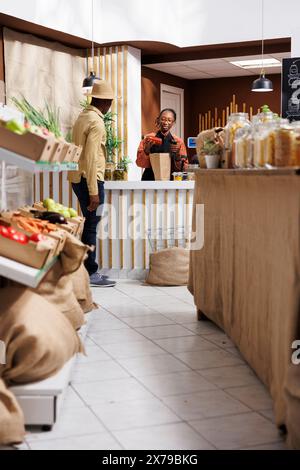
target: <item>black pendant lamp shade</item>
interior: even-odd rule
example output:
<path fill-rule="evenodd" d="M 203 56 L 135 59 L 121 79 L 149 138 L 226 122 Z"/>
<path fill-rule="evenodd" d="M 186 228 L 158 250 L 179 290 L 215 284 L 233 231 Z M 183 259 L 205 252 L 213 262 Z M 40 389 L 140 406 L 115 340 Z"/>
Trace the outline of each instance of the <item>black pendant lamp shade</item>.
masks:
<path fill-rule="evenodd" d="M 90 88 L 92 88 L 93 84 L 95 79 L 100 79 L 100 78 L 96 76 L 95 72 L 90 72 L 90 75 L 84 79 L 82 87 L 85 89 Z"/>
<path fill-rule="evenodd" d="M 252 87 L 252 91 L 255 92 L 272 92 L 273 90 L 273 85 L 272 81 L 267 78 L 266 78 L 264 73 L 262 73 L 260 77 L 253 82 Z"/>

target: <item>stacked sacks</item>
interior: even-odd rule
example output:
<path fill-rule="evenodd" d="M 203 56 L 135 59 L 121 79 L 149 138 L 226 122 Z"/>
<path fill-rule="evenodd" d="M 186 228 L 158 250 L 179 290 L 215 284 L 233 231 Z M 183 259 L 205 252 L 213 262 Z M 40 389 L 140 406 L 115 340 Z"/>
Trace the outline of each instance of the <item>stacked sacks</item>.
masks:
<path fill-rule="evenodd" d="M 68 320 L 57 308 L 38 295 L 25 288 L 19 287 L 5 287 L 0 290 L 1 301 L 0 306 L 0 337 L 6 346 L 6 363 L 0 366 L 0 444 L 9 444 L 22 441 L 24 436 L 24 422 L 22 413 L 13 396 L 6 388 L 6 385 L 15 385 L 33 383 L 47 378 L 58 372 L 68 360 L 72 358 L 76 353 L 83 352 L 81 341 Z"/>
<path fill-rule="evenodd" d="M 0 277 L 0 337 L 6 347 L 6 364 L 0 366 L 0 445 L 7 445 L 22 442 L 25 434 L 23 414 L 14 396 L 6 386 L 32 383 L 43 380 L 57 373 L 74 354 L 84 351 L 76 331 L 85 321 L 83 312 L 88 312 L 97 307 L 93 302 L 89 282 L 89 277 L 83 263 L 89 248 L 72 235 L 68 234 L 65 246 L 58 260 L 36 289 L 30 289 Z"/>

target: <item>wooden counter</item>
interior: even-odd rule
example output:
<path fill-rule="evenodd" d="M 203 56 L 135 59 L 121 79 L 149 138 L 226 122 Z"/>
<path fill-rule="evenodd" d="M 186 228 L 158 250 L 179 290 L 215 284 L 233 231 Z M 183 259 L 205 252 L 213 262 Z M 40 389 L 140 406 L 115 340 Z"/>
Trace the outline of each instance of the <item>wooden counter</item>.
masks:
<path fill-rule="evenodd" d="M 196 182 L 194 194 L 193 231 L 199 231 L 200 227 L 195 226 L 195 210 L 197 204 L 204 204 L 204 249 L 191 251 L 189 290 L 194 296 L 200 319 L 203 314 L 224 329 L 239 349 L 246 360 L 269 389 L 273 398 L 277 426 L 287 426 L 289 446 L 293 448 L 300 448 L 300 365 L 292 364 L 293 342 L 300 339 L 300 186 L 299 169 L 283 169 L 279 170 L 196 170 Z"/>

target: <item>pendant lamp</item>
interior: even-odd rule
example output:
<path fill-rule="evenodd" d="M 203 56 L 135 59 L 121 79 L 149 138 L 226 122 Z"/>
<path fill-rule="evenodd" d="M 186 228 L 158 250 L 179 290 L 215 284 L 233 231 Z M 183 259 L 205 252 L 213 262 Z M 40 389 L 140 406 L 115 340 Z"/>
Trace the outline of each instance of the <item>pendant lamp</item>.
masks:
<path fill-rule="evenodd" d="M 262 69 L 260 75 L 260 77 L 253 82 L 252 87 L 252 91 L 255 92 L 272 92 L 273 90 L 273 85 L 272 81 L 265 77 L 264 64 L 264 0 L 261 0 L 262 10 Z"/>
<path fill-rule="evenodd" d="M 86 95 L 89 95 L 92 89 L 93 85 L 95 79 L 99 79 L 101 78 L 97 77 L 95 71 L 92 69 L 87 77 L 84 78 L 82 86 L 83 93 Z M 92 35 L 92 67 L 94 67 L 94 0 L 91 0 L 91 15 Z"/>

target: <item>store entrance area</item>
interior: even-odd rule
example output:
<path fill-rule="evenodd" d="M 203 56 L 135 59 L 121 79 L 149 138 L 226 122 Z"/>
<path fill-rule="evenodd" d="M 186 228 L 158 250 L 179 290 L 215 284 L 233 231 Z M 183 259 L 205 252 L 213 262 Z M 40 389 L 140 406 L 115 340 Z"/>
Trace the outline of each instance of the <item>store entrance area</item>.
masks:
<path fill-rule="evenodd" d="M 87 356 L 79 358 L 74 367 L 71 385 L 67 391 L 59 419 L 51 432 L 43 432 L 38 428 L 29 428 L 23 449 L 44 450 L 65 449 L 78 450 L 175 449 L 207 450 L 222 449 L 264 449 L 285 450 L 285 443 L 275 427 L 271 399 L 267 390 L 245 362 L 231 341 L 214 323 L 196 321 L 193 297 L 185 287 L 161 288 L 146 286 L 137 281 L 119 280 L 117 287 L 106 291 L 93 289 L 93 298 L 102 306 L 90 314 L 85 345 Z"/>

